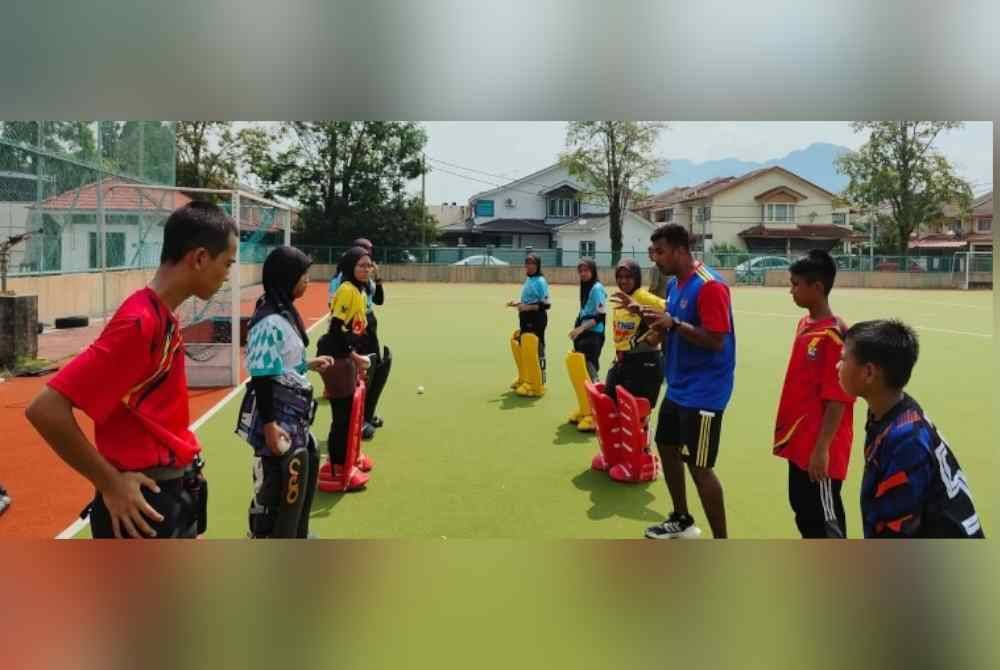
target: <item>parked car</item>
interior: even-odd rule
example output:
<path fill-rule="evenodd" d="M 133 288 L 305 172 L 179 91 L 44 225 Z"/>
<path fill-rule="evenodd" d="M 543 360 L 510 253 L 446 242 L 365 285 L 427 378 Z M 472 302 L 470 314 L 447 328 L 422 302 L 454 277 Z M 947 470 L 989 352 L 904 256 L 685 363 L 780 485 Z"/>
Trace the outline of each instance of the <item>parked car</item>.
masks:
<path fill-rule="evenodd" d="M 775 256 L 764 256 L 751 259 L 740 264 L 735 267 L 735 272 L 737 281 L 762 281 L 766 272 L 770 270 L 788 269 L 792 263 L 786 258 Z"/>
<path fill-rule="evenodd" d="M 474 266 L 479 265 L 508 266 L 510 264 L 493 256 L 479 255 L 474 255 L 462 259 L 454 263 L 455 266 Z"/>

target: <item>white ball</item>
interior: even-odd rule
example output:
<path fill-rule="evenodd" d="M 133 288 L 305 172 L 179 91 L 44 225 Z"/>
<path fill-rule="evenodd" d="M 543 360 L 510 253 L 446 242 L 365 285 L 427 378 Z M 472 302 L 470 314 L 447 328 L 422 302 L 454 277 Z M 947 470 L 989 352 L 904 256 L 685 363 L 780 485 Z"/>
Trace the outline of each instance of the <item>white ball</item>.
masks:
<path fill-rule="evenodd" d="M 423 394 L 424 392 L 424 387 L 422 386 L 418 386 L 417 389 L 417 393 L 419 394 Z"/>

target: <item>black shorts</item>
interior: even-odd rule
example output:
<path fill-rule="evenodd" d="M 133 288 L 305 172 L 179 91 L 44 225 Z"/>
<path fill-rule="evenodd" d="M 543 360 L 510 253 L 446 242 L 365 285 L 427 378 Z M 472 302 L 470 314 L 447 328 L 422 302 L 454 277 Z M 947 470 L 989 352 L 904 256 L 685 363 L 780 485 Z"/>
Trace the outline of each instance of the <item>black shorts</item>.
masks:
<path fill-rule="evenodd" d="M 204 513 L 200 508 L 201 499 L 185 485 L 184 477 L 156 482 L 161 492 L 155 492 L 144 487 L 140 489 L 143 496 L 150 505 L 165 518 L 160 523 L 145 517 L 146 522 L 156 533 L 155 539 L 193 539 L 198 535 L 200 514 Z M 89 519 L 93 539 L 108 539 L 115 538 L 110 514 L 100 493 L 97 493 L 90 507 Z M 129 537 L 123 526 L 120 530 L 124 537 Z"/>
<path fill-rule="evenodd" d="M 660 407 L 655 439 L 656 443 L 661 446 L 671 448 L 679 448 L 682 459 L 692 465 L 704 468 L 713 468 L 717 460 L 723 415 L 722 411 L 692 409 L 680 406 L 665 397 Z"/>

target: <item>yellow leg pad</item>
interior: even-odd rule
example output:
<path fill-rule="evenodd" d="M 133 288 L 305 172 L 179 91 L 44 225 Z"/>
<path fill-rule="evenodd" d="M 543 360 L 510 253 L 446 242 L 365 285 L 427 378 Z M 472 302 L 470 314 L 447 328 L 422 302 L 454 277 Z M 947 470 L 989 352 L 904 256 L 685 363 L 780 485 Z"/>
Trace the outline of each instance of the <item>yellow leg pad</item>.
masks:
<path fill-rule="evenodd" d="M 586 365 L 586 360 L 583 354 L 579 352 L 570 352 L 566 358 L 566 365 L 570 380 L 576 396 L 578 406 L 576 412 L 577 421 L 581 420 L 585 417 L 590 416 L 591 412 L 585 386 L 585 382 L 590 380 Z"/>
<path fill-rule="evenodd" d="M 521 335 L 521 369 L 524 382 L 522 386 L 526 386 L 533 392 L 541 395 L 544 391 L 541 368 L 539 358 L 539 339 L 534 333 L 526 333 Z"/>
<path fill-rule="evenodd" d="M 524 379 L 522 357 L 522 347 L 519 339 L 521 334 L 521 330 L 515 330 L 510 341 L 511 349 L 517 372 L 517 377 L 510 386 L 514 390 L 524 383 Z"/>

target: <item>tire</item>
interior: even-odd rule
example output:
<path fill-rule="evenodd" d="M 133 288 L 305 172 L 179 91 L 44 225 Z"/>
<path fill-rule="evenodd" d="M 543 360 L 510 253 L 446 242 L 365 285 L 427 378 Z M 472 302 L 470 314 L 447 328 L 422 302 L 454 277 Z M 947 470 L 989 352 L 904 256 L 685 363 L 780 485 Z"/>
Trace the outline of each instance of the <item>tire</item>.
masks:
<path fill-rule="evenodd" d="M 63 317 L 55 319 L 54 326 L 57 329 L 63 329 L 85 327 L 89 325 L 89 318 L 85 316 L 73 316 L 69 317 Z"/>

